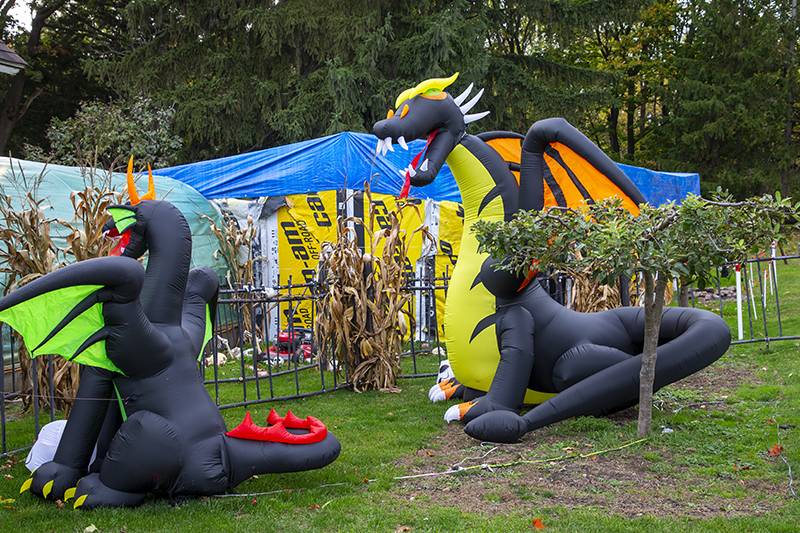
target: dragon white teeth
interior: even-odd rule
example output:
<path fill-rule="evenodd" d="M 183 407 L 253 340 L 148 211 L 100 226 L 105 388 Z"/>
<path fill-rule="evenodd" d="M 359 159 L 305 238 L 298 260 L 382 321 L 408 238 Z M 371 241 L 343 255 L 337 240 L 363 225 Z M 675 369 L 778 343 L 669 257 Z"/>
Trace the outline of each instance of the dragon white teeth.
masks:
<path fill-rule="evenodd" d="M 486 116 L 491 112 L 489 111 L 479 113 L 466 115 L 464 116 L 464 120 L 465 124 L 469 124 L 470 123 L 478 120 L 485 117 Z"/>
<path fill-rule="evenodd" d="M 405 178 L 406 176 L 406 169 L 401 169 L 403 170 L 398 170 L 398 174 L 399 173 L 401 177 Z"/>
<path fill-rule="evenodd" d="M 381 154 L 383 146 L 383 140 L 381 139 L 379 139 L 376 146 L 375 152 L 375 156 Z"/>
<path fill-rule="evenodd" d="M 462 114 L 465 114 L 473 108 L 477 103 L 483 94 L 485 89 L 481 89 L 469 102 L 460 107 Z"/>
<path fill-rule="evenodd" d="M 410 177 L 415 177 L 417 173 L 415 169 L 410 165 L 409 164 L 408 170 Z"/>
<path fill-rule="evenodd" d="M 429 160 L 426 158 L 420 166 L 419 169 L 424 172 L 428 170 L 428 166 Z"/>
<path fill-rule="evenodd" d="M 466 90 L 456 97 L 454 100 L 455 104 L 460 106 L 466 99 L 469 95 L 473 88 L 474 84 L 470 83 Z"/>
<path fill-rule="evenodd" d="M 409 149 L 407 144 L 404 138 L 404 136 L 400 136 L 397 140 L 398 144 L 405 150 L 407 151 Z"/>
<path fill-rule="evenodd" d="M 394 152 L 394 149 L 392 143 L 392 137 L 388 137 L 384 139 L 384 145 L 388 151 Z"/>

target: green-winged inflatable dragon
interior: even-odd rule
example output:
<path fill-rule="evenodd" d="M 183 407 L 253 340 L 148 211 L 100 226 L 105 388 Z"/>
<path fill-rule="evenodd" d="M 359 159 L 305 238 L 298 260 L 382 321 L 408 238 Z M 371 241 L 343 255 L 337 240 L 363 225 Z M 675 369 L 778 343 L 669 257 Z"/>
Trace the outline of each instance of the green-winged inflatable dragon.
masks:
<path fill-rule="evenodd" d="M 180 211 L 168 202 L 155 200 L 152 176 L 148 193 L 140 198 L 134 189 L 131 160 L 128 173 L 130 203 L 109 208 L 111 219 L 104 229 L 121 238 L 114 252 L 117 256 L 82 261 L 48 274 L 0 299 L 0 319 L 21 333 L 32 357 L 55 353 L 82 365 L 78 393 L 53 460 L 40 466 L 20 489 L 50 500 L 74 500 L 74 507 L 86 509 L 101 506 L 136 506 L 150 493 L 170 497 L 220 494 L 255 474 L 306 470 L 325 466 L 339 456 L 340 444 L 321 422 L 311 417 L 302 420 L 289 413 L 283 418 L 271 411 L 267 427 L 256 426 L 248 413 L 243 424 L 228 432 L 218 409 L 207 392 L 196 363 L 210 337 L 218 286 L 217 273 L 205 268 L 190 270 L 192 232 Z M 136 259 L 149 252 L 146 271 Z M 97 448 L 96 460 L 90 463 L 93 448 Z"/>

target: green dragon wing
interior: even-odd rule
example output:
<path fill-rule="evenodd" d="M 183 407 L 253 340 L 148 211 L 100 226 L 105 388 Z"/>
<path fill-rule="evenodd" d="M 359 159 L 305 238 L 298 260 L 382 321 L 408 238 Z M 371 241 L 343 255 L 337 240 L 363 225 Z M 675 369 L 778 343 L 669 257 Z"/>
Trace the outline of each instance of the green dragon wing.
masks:
<path fill-rule="evenodd" d="M 121 302 L 137 299 L 141 283 L 141 275 L 131 275 L 131 269 L 142 272 L 142 267 L 133 259 L 120 257 L 109 257 L 79 262 L 44 276 L 14 291 L 0 300 L 0 319 L 21 334 L 32 358 L 42 355 L 58 355 L 77 363 L 106 369 L 118 373 L 123 373 L 109 358 L 106 349 L 105 340 L 107 333 L 103 312 L 103 303 L 112 301 Z"/>

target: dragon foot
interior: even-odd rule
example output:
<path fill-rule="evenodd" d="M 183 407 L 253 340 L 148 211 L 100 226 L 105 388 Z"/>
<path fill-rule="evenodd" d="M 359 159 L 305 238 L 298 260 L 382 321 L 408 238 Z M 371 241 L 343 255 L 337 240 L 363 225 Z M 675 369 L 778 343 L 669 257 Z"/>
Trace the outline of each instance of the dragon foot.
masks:
<path fill-rule="evenodd" d="M 82 478 L 74 489 L 70 489 L 70 496 L 75 495 L 75 500 L 73 506 L 76 509 L 92 509 L 98 507 L 132 507 L 137 506 L 142 503 L 145 498 L 145 494 L 124 492 L 113 489 L 105 485 L 100 479 L 100 475 L 95 473 Z"/>
<path fill-rule="evenodd" d="M 31 477 L 23 483 L 20 489 L 20 494 L 28 490 L 34 494 L 45 499 L 54 500 L 63 499 L 66 491 L 71 487 L 75 486 L 82 473 L 80 470 L 51 461 L 43 464 L 36 469 Z"/>
<path fill-rule="evenodd" d="M 484 441 L 503 443 L 512 443 L 516 442 L 527 433 L 529 429 L 525 419 L 513 411 L 503 410 L 498 410 L 483 414 L 470 422 L 465 427 L 465 432 L 471 437 Z"/>
<path fill-rule="evenodd" d="M 458 404 L 450 407 L 445 413 L 444 418 L 446 422 L 461 421 L 465 423 L 469 423 L 479 417 L 487 413 L 497 411 L 514 412 L 512 409 L 497 402 L 492 400 L 487 396 L 483 396 L 471 401 Z"/>
<path fill-rule="evenodd" d="M 433 385 L 428 393 L 430 401 L 435 403 L 453 398 L 458 398 L 463 397 L 464 386 L 453 377 Z"/>

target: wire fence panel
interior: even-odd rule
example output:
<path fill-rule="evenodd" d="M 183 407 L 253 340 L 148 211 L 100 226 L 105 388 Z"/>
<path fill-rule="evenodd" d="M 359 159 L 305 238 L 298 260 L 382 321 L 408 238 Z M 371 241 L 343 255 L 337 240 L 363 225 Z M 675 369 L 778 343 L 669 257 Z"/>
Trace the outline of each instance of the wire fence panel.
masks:
<path fill-rule="evenodd" d="M 791 275 L 798 270 L 798 262 L 800 255 L 782 255 L 751 258 L 740 264 L 729 264 L 717 270 L 713 288 L 689 288 L 690 304 L 694 307 L 701 307 L 715 312 L 736 326 L 732 328 L 732 344 L 764 343 L 768 347 L 773 342 L 800 339 L 800 334 L 786 334 L 785 325 L 793 332 L 800 333 L 800 324 L 792 317 L 787 318 L 782 312 L 779 281 L 782 276 Z"/>

